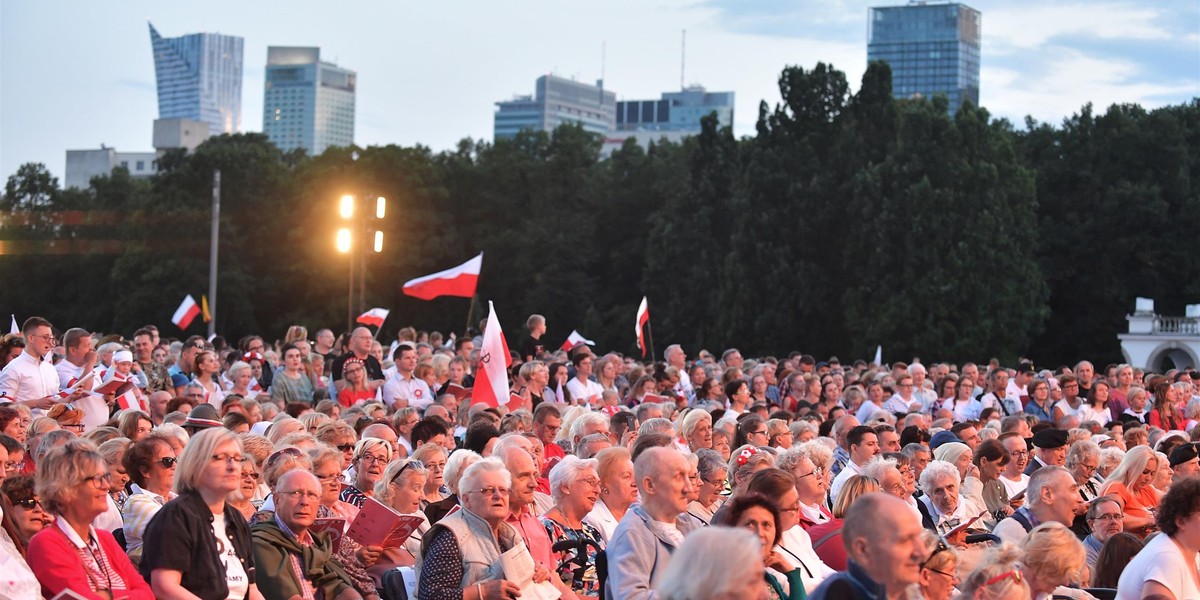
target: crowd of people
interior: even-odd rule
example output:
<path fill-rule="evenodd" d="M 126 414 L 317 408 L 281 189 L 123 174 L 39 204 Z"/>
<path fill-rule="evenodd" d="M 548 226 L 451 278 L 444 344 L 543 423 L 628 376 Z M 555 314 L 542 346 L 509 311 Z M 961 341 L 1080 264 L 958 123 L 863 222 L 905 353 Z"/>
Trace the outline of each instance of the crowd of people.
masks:
<path fill-rule="evenodd" d="M 1040 370 L 1030 362 L 849 364 L 799 353 L 747 359 L 736 348 L 689 357 L 680 345 L 668 346 L 660 361 L 596 352 L 586 343 L 565 350 L 544 345 L 545 319 L 532 314 L 508 368 L 512 394 L 505 405 L 471 401 L 482 336 L 445 336 L 404 328 L 387 348 L 364 326 L 340 336 L 293 325 L 282 339 L 163 338 L 153 325 L 125 336 L 56 328 L 39 316 L 0 340 L 0 598 L 189 598 L 498 600 L 516 598 L 703 599 L 1016 599 L 1039 598 L 1200 599 L 1200 374 L 1189 368 L 1149 374 L 1128 365 L 1075 364 Z"/>

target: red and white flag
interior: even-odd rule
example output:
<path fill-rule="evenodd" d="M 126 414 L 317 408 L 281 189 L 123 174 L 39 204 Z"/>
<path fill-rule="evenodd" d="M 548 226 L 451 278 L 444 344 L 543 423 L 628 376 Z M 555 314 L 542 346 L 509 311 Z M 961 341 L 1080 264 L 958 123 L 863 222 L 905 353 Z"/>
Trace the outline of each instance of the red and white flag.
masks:
<path fill-rule="evenodd" d="M 388 309 L 380 308 L 372 308 L 357 317 L 356 322 L 361 324 L 374 326 L 380 328 L 390 312 Z"/>
<path fill-rule="evenodd" d="M 594 341 L 584 338 L 577 330 L 573 330 L 561 347 L 561 350 L 568 351 L 582 344 L 593 346 L 595 345 Z"/>
<path fill-rule="evenodd" d="M 483 252 L 479 255 L 456 267 L 408 281 L 403 285 L 403 294 L 425 300 L 429 300 L 441 296 L 474 297 L 482 264 Z"/>
<path fill-rule="evenodd" d="M 511 356 L 494 308 L 493 302 L 489 301 L 489 313 L 479 356 L 479 364 L 472 392 L 473 400 L 494 407 L 508 404 L 510 400 L 509 384 L 507 376 L 507 368 L 511 363 Z"/>
<path fill-rule="evenodd" d="M 645 342 L 644 329 L 648 323 L 650 316 L 648 310 L 648 299 L 644 296 L 639 306 L 637 313 L 635 329 L 637 342 L 644 358 L 647 352 L 647 347 Z"/>
<path fill-rule="evenodd" d="M 191 323 L 201 312 L 199 306 L 189 293 L 185 298 L 172 317 L 172 322 L 182 330 L 186 330 Z"/>

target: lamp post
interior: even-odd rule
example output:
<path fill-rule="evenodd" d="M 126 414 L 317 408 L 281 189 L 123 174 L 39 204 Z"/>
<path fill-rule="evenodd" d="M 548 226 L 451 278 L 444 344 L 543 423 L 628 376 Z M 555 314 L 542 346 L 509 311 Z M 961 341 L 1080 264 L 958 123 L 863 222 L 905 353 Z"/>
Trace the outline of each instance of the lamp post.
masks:
<path fill-rule="evenodd" d="M 346 226 L 337 229 L 335 241 L 336 247 L 339 253 L 347 254 L 349 262 L 347 266 L 348 276 L 348 297 L 347 304 L 348 324 L 347 331 L 353 330 L 355 305 L 354 299 L 356 266 L 359 273 L 359 311 L 363 310 L 365 295 L 367 240 L 373 234 L 364 213 L 358 206 L 358 197 L 346 193 L 339 199 L 339 213 Z M 377 196 L 376 203 L 375 220 L 383 220 L 386 210 L 386 198 Z M 382 252 L 383 242 L 383 231 L 374 229 L 372 250 L 376 253 Z M 356 229 L 362 237 L 359 243 L 359 258 L 357 266 L 355 264 L 354 239 Z"/>

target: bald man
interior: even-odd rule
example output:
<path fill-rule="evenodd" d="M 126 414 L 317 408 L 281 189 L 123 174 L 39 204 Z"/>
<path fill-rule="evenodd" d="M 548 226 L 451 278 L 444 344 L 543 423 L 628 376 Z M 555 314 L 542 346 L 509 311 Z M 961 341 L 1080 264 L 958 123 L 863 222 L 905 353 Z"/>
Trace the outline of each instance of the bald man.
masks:
<path fill-rule="evenodd" d="M 673 448 L 657 447 L 642 451 L 635 464 L 635 477 L 642 503 L 632 505 L 619 523 L 607 548 L 610 567 L 604 597 L 609 600 L 652 600 L 658 597 L 654 587 L 661 577 L 671 556 L 686 534 L 699 526 L 695 520 L 688 518 L 686 511 L 692 486 L 688 477 L 689 465 L 683 454 Z"/>
<path fill-rule="evenodd" d="M 923 529 L 919 520 L 906 503 L 896 497 L 880 493 L 872 493 L 860 497 L 851 505 L 845 517 L 842 535 L 848 558 L 848 569 L 825 580 L 809 597 L 814 600 L 868 600 L 885 597 L 891 600 L 906 598 L 907 587 L 919 580 L 921 562 L 925 559 L 925 548 L 921 540 Z"/>
<path fill-rule="evenodd" d="M 349 351 L 337 357 L 333 362 L 331 376 L 335 383 L 336 390 L 339 392 L 344 388 L 343 369 L 346 361 L 352 357 L 363 360 L 367 377 L 367 385 L 369 389 L 374 390 L 382 386 L 385 380 L 383 370 L 379 360 L 370 354 L 375 339 L 368 328 L 358 327 L 352 331 L 349 342 Z"/>

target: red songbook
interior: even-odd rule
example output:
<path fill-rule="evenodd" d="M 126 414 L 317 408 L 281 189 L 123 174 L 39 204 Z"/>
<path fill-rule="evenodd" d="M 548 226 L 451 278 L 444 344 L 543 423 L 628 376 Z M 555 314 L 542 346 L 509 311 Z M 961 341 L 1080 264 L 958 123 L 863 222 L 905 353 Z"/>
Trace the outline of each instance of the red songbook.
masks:
<path fill-rule="evenodd" d="M 340 548 L 340 542 L 346 531 L 345 527 L 346 521 L 344 518 L 336 517 L 316 518 L 309 530 L 314 533 L 328 533 L 330 539 L 332 551 L 336 553 Z"/>
<path fill-rule="evenodd" d="M 642 403 L 665 403 L 671 401 L 668 397 L 656 394 L 647 394 L 642 398 Z"/>
<path fill-rule="evenodd" d="M 93 390 L 94 393 L 106 396 L 112 394 L 121 395 L 131 390 L 135 385 L 130 381 L 122 381 L 117 379 L 113 379 L 101 386 Z"/>
<path fill-rule="evenodd" d="M 367 498 L 359 513 L 348 530 L 347 536 L 364 546 L 380 546 L 386 548 L 394 548 L 403 544 L 424 521 L 420 516 L 402 514 L 372 498 Z"/>
<path fill-rule="evenodd" d="M 446 387 L 446 393 L 449 393 L 455 396 L 460 402 L 469 396 L 469 390 L 460 385 L 452 383 L 448 383 Z"/>

